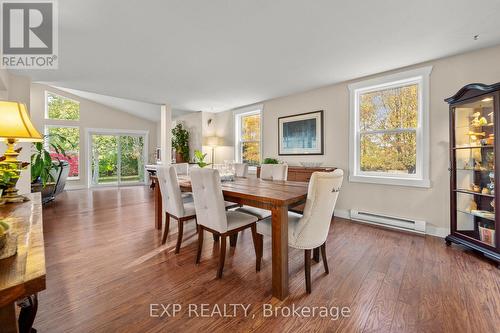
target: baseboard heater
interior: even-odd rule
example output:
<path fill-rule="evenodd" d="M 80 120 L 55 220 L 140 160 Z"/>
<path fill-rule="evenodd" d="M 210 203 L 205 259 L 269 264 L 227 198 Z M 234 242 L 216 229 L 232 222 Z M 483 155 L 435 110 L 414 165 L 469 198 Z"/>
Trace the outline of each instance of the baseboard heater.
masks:
<path fill-rule="evenodd" d="M 371 224 L 394 229 L 408 231 L 417 233 L 421 234 L 425 234 L 426 226 L 426 222 L 424 221 L 398 217 L 391 216 L 368 212 L 351 209 L 350 212 L 350 218 L 355 221 Z"/>

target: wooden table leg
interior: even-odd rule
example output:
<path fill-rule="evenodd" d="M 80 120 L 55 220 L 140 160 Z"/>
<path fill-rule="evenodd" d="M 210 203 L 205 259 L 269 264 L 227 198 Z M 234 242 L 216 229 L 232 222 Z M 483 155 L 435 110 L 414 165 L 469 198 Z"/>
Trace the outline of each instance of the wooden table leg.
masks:
<path fill-rule="evenodd" d="M 273 206 L 271 212 L 272 210 L 272 295 L 281 300 L 285 299 L 288 295 L 289 291 L 288 274 L 288 206 Z"/>
<path fill-rule="evenodd" d="M 0 308 L 0 333 L 14 333 L 18 332 L 18 327 L 15 309 L 15 303 L 14 303 L 6 305 Z"/>
<path fill-rule="evenodd" d="M 162 200 L 159 183 L 158 185 L 156 182 L 154 189 L 155 219 L 155 225 L 156 229 L 161 230 L 162 228 L 163 213 L 162 210 Z"/>

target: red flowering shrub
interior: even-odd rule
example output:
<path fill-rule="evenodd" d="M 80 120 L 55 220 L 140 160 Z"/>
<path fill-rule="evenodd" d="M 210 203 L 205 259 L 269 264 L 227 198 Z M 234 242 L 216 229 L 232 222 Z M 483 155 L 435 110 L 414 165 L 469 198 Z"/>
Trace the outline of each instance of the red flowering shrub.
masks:
<path fill-rule="evenodd" d="M 68 177 L 78 177 L 79 159 L 78 154 L 71 153 L 67 153 L 67 155 L 71 156 L 69 158 L 61 154 L 59 154 L 55 152 L 51 152 L 50 155 L 51 156 L 53 160 L 57 160 L 66 161 L 70 164 L 70 169 Z"/>

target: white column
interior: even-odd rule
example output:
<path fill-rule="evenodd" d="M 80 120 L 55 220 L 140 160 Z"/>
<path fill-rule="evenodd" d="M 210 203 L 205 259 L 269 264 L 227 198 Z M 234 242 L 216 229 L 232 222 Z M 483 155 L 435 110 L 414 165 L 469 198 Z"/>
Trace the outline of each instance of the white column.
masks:
<path fill-rule="evenodd" d="M 161 109 L 160 132 L 160 136 L 161 158 L 162 164 L 166 164 L 170 163 L 172 159 L 171 152 L 171 130 L 172 114 L 172 110 L 169 105 L 165 104 L 166 105 L 161 105 Z"/>

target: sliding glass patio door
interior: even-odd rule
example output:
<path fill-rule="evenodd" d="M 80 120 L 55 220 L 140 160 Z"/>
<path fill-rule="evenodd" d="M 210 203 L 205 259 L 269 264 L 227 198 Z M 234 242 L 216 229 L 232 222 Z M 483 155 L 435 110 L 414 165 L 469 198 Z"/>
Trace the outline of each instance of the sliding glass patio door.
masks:
<path fill-rule="evenodd" d="M 145 135 L 131 134 L 90 133 L 90 162 L 91 186 L 108 185 L 123 185 L 144 184 L 145 180 L 144 168 L 145 144 Z"/>

